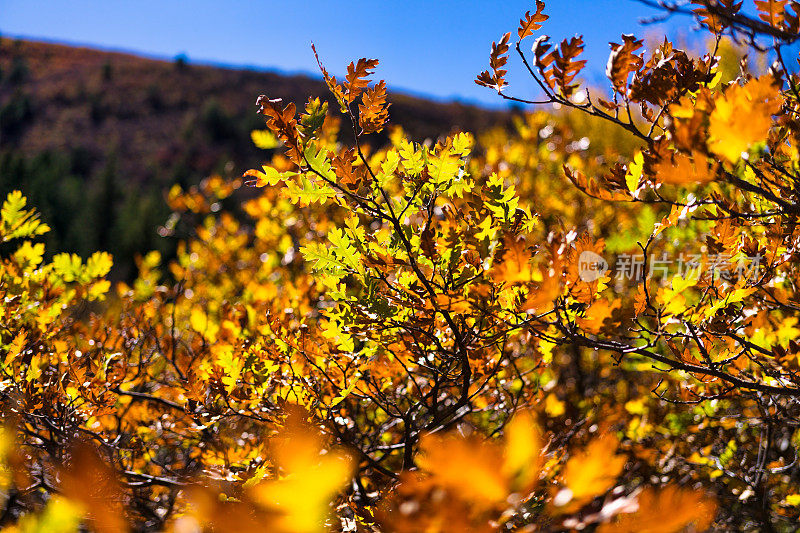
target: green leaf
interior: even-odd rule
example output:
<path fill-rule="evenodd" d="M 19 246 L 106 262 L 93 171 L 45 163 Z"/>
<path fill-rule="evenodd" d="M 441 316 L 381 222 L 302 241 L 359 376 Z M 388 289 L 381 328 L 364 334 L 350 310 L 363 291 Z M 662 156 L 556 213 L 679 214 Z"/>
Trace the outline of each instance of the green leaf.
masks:
<path fill-rule="evenodd" d="M 317 98 L 310 98 L 306 104 L 305 108 L 305 112 L 300 118 L 300 130 L 302 135 L 305 139 L 309 139 L 315 136 L 317 131 L 322 127 L 328 108 L 328 103 Z"/>
<path fill-rule="evenodd" d="M 311 169 L 332 181 L 336 181 L 336 176 L 331 167 L 331 163 L 327 157 L 327 150 L 323 149 L 317 150 L 317 147 L 313 144 L 309 144 L 306 148 L 304 155 L 307 162 Z"/>
<path fill-rule="evenodd" d="M 306 175 L 302 175 L 299 186 L 294 182 L 288 182 L 287 187 L 290 198 L 293 203 L 310 204 L 317 202 L 321 204 L 331 198 L 335 197 L 336 193 L 328 185 L 317 182 L 310 181 Z"/>

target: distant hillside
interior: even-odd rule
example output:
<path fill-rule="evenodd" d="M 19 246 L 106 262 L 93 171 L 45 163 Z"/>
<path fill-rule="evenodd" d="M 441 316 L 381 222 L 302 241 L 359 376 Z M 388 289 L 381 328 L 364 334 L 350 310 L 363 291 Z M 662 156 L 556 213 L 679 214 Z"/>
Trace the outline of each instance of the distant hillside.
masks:
<path fill-rule="evenodd" d="M 252 146 L 249 131 L 263 127 L 263 120 L 256 114 L 255 99 L 260 93 L 302 105 L 309 96 L 329 97 L 322 81 L 305 76 L 288 76 L 275 73 L 195 65 L 180 59 L 171 62 L 91 49 L 4 38 L 0 42 L 0 194 L 20 187 L 54 228 L 47 249 L 73 251 L 85 254 L 98 248 L 112 251 L 120 265 L 130 265 L 134 255 L 152 248 L 168 249 L 170 244 L 156 235 L 156 228 L 167 216 L 162 194 L 174 183 L 189 185 L 214 172 L 236 176 L 261 162 L 264 155 Z M 391 119 L 416 139 L 435 138 L 454 129 L 477 131 L 508 122 L 508 114 L 457 103 L 439 103 L 400 94 L 391 94 Z"/>

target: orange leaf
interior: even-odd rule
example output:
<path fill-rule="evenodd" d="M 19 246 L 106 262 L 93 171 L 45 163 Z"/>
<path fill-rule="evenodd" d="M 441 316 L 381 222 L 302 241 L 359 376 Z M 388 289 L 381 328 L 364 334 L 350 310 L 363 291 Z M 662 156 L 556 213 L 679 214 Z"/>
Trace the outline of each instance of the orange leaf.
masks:
<path fill-rule="evenodd" d="M 388 108 L 391 104 L 386 103 L 386 83 L 382 80 L 371 89 L 367 89 L 362 96 L 362 103 L 359 107 L 359 123 L 365 134 L 376 133 L 382 130 L 388 118 Z"/>
<path fill-rule="evenodd" d="M 504 282 L 511 284 L 530 281 L 533 273 L 530 263 L 532 256 L 524 240 L 518 239 L 511 235 L 507 235 L 504 241 L 503 249 L 501 251 L 500 262 L 494 265 L 492 271 L 492 277 L 497 283 Z"/>
<path fill-rule="evenodd" d="M 611 318 L 613 311 L 621 307 L 621 301 L 617 299 L 610 303 L 604 299 L 599 299 L 590 306 L 585 312 L 585 316 L 577 319 L 576 322 L 583 330 L 589 333 L 598 333 L 602 328 L 606 319 Z"/>
<path fill-rule="evenodd" d="M 346 80 L 343 84 L 345 91 L 345 95 L 348 102 L 353 102 L 369 83 L 368 77 L 377 66 L 379 62 L 377 59 L 360 58 L 356 63 L 351 62 L 347 68 Z"/>
<path fill-rule="evenodd" d="M 570 504 L 570 508 L 579 507 L 607 491 L 614 485 L 626 462 L 626 458 L 616 454 L 619 444 L 618 439 L 609 433 L 594 440 L 584 449 L 573 455 L 566 464 L 563 477 L 565 487 L 556 495 L 554 502 L 557 506 Z"/>
<path fill-rule="evenodd" d="M 468 438 L 461 438 L 455 435 L 447 435 L 429 434 L 422 437 L 420 444 L 421 455 L 416 459 L 420 468 L 432 474 L 433 481 L 442 487 L 477 505 L 489 507 L 506 499 L 510 491 L 509 483 L 502 474 L 503 466 L 502 450 L 495 443 L 482 441 L 478 437 Z"/>
<path fill-rule="evenodd" d="M 680 185 L 684 185 L 694 183 L 704 184 L 714 180 L 717 175 L 717 165 L 709 162 L 708 158 L 699 152 L 695 152 L 690 156 L 680 153 L 676 153 L 671 162 L 669 159 L 660 161 L 654 168 L 657 180 L 662 183 Z"/>
<path fill-rule="evenodd" d="M 716 511 L 716 503 L 711 499 L 701 492 L 689 489 L 682 489 L 673 485 L 660 489 L 647 488 L 638 496 L 638 510 L 634 513 L 618 515 L 616 520 L 611 524 L 602 524 L 597 533 L 679 533 L 691 525 L 693 531 L 706 531 L 712 524 Z"/>
<path fill-rule="evenodd" d="M 61 489 L 66 497 L 75 502 L 80 503 L 88 514 L 94 529 L 99 532 L 117 533 L 127 531 L 128 529 L 122 505 L 122 491 L 116 480 L 113 470 L 103 462 L 92 447 L 88 444 L 81 443 L 73 447 L 71 455 L 72 459 L 68 467 L 61 472 Z"/>
<path fill-rule="evenodd" d="M 507 84 L 504 77 L 507 71 L 501 68 L 507 63 L 507 55 L 509 48 L 510 33 L 506 33 L 498 42 L 493 42 L 490 57 L 490 66 L 492 73 L 485 71 L 480 74 L 475 80 L 476 84 L 496 89 L 499 93 Z"/>
<path fill-rule="evenodd" d="M 518 35 L 520 40 L 521 40 L 530 35 L 541 28 L 540 22 L 546 21 L 550 16 L 543 14 L 545 6 L 544 2 L 540 0 L 536 0 L 536 12 L 532 15 L 529 10 L 525 14 L 524 18 L 520 19 L 520 25 L 518 29 Z"/>

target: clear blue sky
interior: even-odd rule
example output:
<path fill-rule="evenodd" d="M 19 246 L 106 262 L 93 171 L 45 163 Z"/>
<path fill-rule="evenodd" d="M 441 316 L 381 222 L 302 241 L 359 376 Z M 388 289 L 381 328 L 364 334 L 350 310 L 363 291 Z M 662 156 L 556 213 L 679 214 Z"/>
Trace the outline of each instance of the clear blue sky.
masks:
<path fill-rule="evenodd" d="M 314 40 L 327 68 L 338 75 L 351 60 L 366 56 L 382 60 L 377 75 L 387 80 L 388 88 L 448 99 L 453 98 L 490 104 L 499 103 L 496 96 L 472 83 L 476 74 L 487 67 L 490 44 L 506 31 L 514 31 L 523 12 L 534 7 L 535 1 L 511 0 L 415 0 L 273 1 L 215 0 L 0 0 L 0 34 L 26 37 L 128 51 L 170 59 L 183 53 L 192 61 L 318 74 L 309 43 Z M 665 24 L 643 28 L 638 21 L 656 12 L 632 0 L 549 0 L 545 11 L 552 17 L 541 31 L 558 40 L 580 33 L 585 35 L 590 80 L 602 77 L 608 53 L 608 40 L 617 40 L 621 33 L 667 32 L 672 36 L 693 26 L 688 17 L 675 17 Z M 512 92 L 525 97 L 533 94 L 533 84 L 522 77 L 512 78 Z M 510 71 L 518 70 L 520 65 L 513 63 Z"/>

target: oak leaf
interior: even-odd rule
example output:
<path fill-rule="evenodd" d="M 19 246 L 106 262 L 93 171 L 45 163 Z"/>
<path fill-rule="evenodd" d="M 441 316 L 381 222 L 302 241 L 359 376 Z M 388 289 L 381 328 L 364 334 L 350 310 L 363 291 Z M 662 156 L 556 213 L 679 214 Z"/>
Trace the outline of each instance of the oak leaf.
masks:
<path fill-rule="evenodd" d="M 716 99 L 716 106 L 710 117 L 708 149 L 730 162 L 736 162 L 741 158 L 741 154 L 757 143 L 766 141 L 769 130 L 772 125 L 771 115 L 777 113 L 782 104 L 782 98 L 771 75 L 752 80 L 744 86 L 735 83 L 726 89 L 723 96 Z"/>
<path fill-rule="evenodd" d="M 638 511 L 617 515 L 615 522 L 601 525 L 597 533 L 678 533 L 691 526 L 694 531 L 705 531 L 710 527 L 715 515 L 717 506 L 713 500 L 700 491 L 680 488 L 674 485 L 670 485 L 660 489 L 647 488 L 638 496 Z"/>
<path fill-rule="evenodd" d="M 610 434 L 606 434 L 595 439 L 584 448 L 573 455 L 566 464 L 563 475 L 563 482 L 564 488 L 554 497 L 554 505 L 559 506 L 569 506 L 568 509 L 579 507 L 607 491 L 614 485 L 626 462 L 626 457 L 616 454 L 619 444 L 617 438 Z"/>
<path fill-rule="evenodd" d="M 526 11 L 524 18 L 520 19 L 518 34 L 520 41 L 541 28 L 541 24 L 540 23 L 545 21 L 550 17 L 542 13 L 545 7 L 544 1 L 538 0 L 536 2 L 536 12 L 532 15 L 530 11 Z"/>
<path fill-rule="evenodd" d="M 530 262 L 533 255 L 529 249 L 525 241 L 517 238 L 511 235 L 507 235 L 504 240 L 503 248 L 500 252 L 499 261 L 496 261 L 492 269 L 492 278 L 497 282 L 503 282 L 511 284 L 531 281 L 533 270 Z"/>
<path fill-rule="evenodd" d="M 509 48 L 510 33 L 505 33 L 498 43 L 493 41 L 490 56 L 490 63 L 491 73 L 487 70 L 479 74 L 475 81 L 479 85 L 496 89 L 500 93 L 507 84 L 505 77 L 507 70 L 501 68 L 507 64 L 507 55 Z"/>

